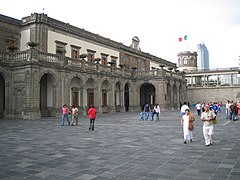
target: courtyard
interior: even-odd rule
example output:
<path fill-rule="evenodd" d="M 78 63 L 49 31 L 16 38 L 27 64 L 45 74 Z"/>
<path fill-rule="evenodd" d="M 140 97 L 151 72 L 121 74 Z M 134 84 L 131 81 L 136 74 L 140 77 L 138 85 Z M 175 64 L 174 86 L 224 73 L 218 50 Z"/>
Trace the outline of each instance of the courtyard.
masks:
<path fill-rule="evenodd" d="M 183 144 L 182 134 L 182 128 L 180 125 L 180 115 L 179 111 L 168 111 L 161 114 L 160 121 L 139 121 L 139 113 L 135 112 L 104 114 L 99 114 L 97 118 L 94 131 L 88 131 L 89 121 L 87 116 L 80 116 L 78 126 L 68 126 L 66 122 L 63 128 L 60 124 L 60 118 L 45 118 L 37 120 L 4 119 L 0 119 L 0 180 L 17 180 L 21 179 L 36 180 L 75 180 L 79 179 L 84 180 L 97 180 L 120 179 L 138 180 L 143 179 L 150 180 L 159 179 L 178 179 L 176 180 L 201 179 L 219 179 L 240 180 L 240 121 L 231 122 L 224 117 L 224 113 L 218 114 L 218 124 L 215 125 L 214 144 L 209 147 L 205 147 L 202 132 L 202 124 L 197 116 L 195 121 L 194 140 L 192 143 Z"/>

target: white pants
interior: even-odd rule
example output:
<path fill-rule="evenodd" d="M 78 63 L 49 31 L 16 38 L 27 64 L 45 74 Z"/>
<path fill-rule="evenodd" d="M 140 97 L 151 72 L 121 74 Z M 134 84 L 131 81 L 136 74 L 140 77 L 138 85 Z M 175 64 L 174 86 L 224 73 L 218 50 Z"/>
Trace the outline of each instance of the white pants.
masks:
<path fill-rule="evenodd" d="M 184 133 L 184 140 L 188 140 L 189 141 L 193 139 L 193 132 L 189 130 L 188 133 Z"/>
<path fill-rule="evenodd" d="M 205 145 L 209 145 L 213 143 L 212 137 L 213 133 L 213 125 L 209 126 L 203 126 L 203 135 L 205 139 Z"/>

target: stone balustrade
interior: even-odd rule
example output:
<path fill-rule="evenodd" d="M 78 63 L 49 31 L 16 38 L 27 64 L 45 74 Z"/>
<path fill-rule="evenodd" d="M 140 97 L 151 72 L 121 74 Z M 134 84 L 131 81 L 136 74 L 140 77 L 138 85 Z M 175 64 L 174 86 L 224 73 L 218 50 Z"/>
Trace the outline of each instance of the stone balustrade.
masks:
<path fill-rule="evenodd" d="M 96 73 L 106 74 L 110 74 L 114 76 L 123 76 L 131 78 L 157 78 L 173 77 L 177 79 L 181 79 L 183 78 L 183 74 L 178 72 L 170 71 L 163 69 L 158 69 L 146 71 L 139 71 L 136 69 L 134 69 L 118 68 L 114 66 L 103 65 L 95 62 L 89 62 L 84 60 L 78 59 L 74 59 L 61 55 L 48 53 L 39 51 L 33 48 L 24 51 L 10 52 L 0 52 L 0 63 L 2 62 L 6 63 L 13 64 L 20 62 L 45 62 L 53 64 L 58 64 L 63 66 L 63 68 L 78 68 L 81 70 Z"/>

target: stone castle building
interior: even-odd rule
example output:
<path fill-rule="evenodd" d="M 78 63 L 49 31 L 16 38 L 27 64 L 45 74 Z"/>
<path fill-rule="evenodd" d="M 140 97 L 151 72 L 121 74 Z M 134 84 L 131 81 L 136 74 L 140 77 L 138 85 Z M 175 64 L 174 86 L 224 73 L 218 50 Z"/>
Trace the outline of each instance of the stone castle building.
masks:
<path fill-rule="evenodd" d="M 63 104 L 78 106 L 82 114 L 86 112 L 90 104 L 94 104 L 99 113 L 119 112 L 130 111 L 140 111 L 143 106 L 147 103 L 153 104 L 158 103 L 162 109 L 177 109 L 179 101 L 184 101 L 186 94 L 186 84 L 183 73 L 176 71 L 176 64 L 142 51 L 139 46 L 140 40 L 135 36 L 132 40 L 132 45 L 128 46 L 85 30 L 49 17 L 45 14 L 39 14 L 35 13 L 18 20 L 0 14 L 0 116 L 10 118 L 19 118 L 32 119 L 44 117 L 54 117 L 60 115 L 60 109 Z"/>

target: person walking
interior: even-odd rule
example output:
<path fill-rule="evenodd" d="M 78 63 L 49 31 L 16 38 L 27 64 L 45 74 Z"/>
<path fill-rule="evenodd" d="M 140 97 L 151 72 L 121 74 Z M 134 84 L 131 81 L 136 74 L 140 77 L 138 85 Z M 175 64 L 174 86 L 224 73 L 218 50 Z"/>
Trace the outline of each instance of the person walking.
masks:
<path fill-rule="evenodd" d="M 61 109 L 62 115 L 61 122 L 61 126 L 64 126 L 64 119 L 65 121 L 65 118 L 70 126 L 69 115 L 69 110 L 66 104 L 65 103 L 62 107 L 62 111 Z"/>
<path fill-rule="evenodd" d="M 96 117 L 97 112 L 95 107 L 93 106 L 95 105 L 90 105 L 90 109 L 88 110 L 89 120 L 90 118 L 90 123 L 89 130 L 94 130 L 94 125 Z"/>
<path fill-rule="evenodd" d="M 71 126 L 79 124 L 78 123 L 78 109 L 74 104 L 72 107 L 72 119 Z"/>
<path fill-rule="evenodd" d="M 231 106 L 229 99 L 226 104 L 226 114 L 225 112 L 226 116 L 226 119 L 229 119 L 230 117 L 230 104 Z"/>
<path fill-rule="evenodd" d="M 161 109 L 160 111 L 160 107 L 157 103 L 154 107 L 154 110 L 156 114 L 156 121 L 159 121 L 160 117 Z"/>
<path fill-rule="evenodd" d="M 148 103 L 146 103 L 146 105 L 144 107 L 145 117 L 146 122 L 147 121 L 149 117 L 150 107 Z"/>
<path fill-rule="evenodd" d="M 198 102 L 195 107 L 197 111 L 198 116 L 202 115 L 201 114 L 201 104 Z"/>
<path fill-rule="evenodd" d="M 185 113 L 182 117 L 181 120 L 181 125 L 183 126 L 184 142 L 182 143 L 186 144 L 188 142 L 186 141 L 191 142 L 193 141 L 193 132 L 192 132 L 194 128 L 193 122 L 195 119 L 194 115 L 190 113 L 190 111 L 191 110 L 187 109 L 186 108 Z"/>
<path fill-rule="evenodd" d="M 190 109 L 186 102 L 184 102 L 183 106 L 181 108 L 181 112 L 182 116 L 185 115 L 185 111 L 186 109 Z"/>
<path fill-rule="evenodd" d="M 209 110 L 209 106 L 205 105 L 204 108 L 205 111 L 201 114 L 201 121 L 203 121 L 203 134 L 205 141 L 205 145 L 208 146 L 212 145 L 213 143 L 212 134 L 213 136 L 213 130 L 214 128 L 213 121 L 216 117 L 216 116 L 214 112 Z"/>

